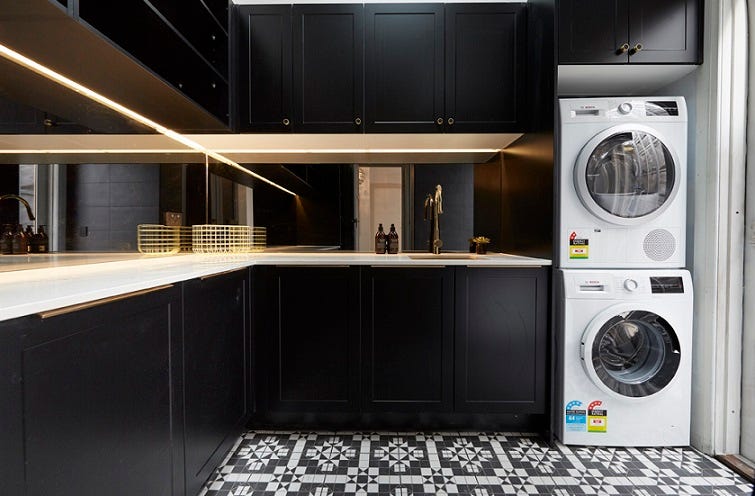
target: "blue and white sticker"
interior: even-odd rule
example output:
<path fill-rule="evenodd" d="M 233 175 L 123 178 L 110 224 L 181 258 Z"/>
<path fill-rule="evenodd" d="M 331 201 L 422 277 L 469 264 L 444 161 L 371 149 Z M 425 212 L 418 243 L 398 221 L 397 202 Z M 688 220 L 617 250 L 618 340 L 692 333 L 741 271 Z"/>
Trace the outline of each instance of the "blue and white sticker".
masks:
<path fill-rule="evenodd" d="M 583 408 L 578 408 L 583 406 L 581 401 L 575 400 L 570 402 L 566 405 L 565 414 L 565 430 L 571 432 L 585 432 L 587 429 L 587 411 Z"/>

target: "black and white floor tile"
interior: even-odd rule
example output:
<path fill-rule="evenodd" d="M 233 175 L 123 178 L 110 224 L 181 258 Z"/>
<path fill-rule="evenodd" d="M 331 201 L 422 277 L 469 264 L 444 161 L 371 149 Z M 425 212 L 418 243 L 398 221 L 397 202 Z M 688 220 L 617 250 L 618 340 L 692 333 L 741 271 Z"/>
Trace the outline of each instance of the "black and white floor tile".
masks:
<path fill-rule="evenodd" d="M 245 434 L 205 488 L 204 496 L 282 496 L 286 495 L 317 496 L 365 495 L 408 496 L 435 495 L 447 496 L 548 495 L 561 496 L 584 495 L 628 495 L 641 496 L 674 495 L 750 496 L 753 487 L 742 478 L 712 459 L 691 448 L 618 448 L 550 446 L 535 435 L 515 433 L 324 432 L 254 431 Z"/>

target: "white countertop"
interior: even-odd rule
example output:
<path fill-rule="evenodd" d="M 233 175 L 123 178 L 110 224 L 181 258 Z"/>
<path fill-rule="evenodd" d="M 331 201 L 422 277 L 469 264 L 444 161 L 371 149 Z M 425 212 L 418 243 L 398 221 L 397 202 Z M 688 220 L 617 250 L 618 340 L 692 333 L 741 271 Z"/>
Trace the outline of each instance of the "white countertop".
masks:
<path fill-rule="evenodd" d="M 357 265 L 411 267 L 416 266 L 440 266 L 530 267 L 551 266 L 551 260 L 503 254 L 490 254 L 469 259 L 458 257 L 462 254 L 445 254 L 434 257 L 429 254 L 378 255 L 369 253 L 337 252 L 297 253 L 273 252 L 241 255 L 197 255 L 191 254 L 153 257 L 132 253 L 85 254 L 81 253 L 20 256 L 0 256 L 0 321 L 86 302 L 255 265 L 296 265 L 319 266 Z M 432 258 L 413 259 L 413 256 Z"/>

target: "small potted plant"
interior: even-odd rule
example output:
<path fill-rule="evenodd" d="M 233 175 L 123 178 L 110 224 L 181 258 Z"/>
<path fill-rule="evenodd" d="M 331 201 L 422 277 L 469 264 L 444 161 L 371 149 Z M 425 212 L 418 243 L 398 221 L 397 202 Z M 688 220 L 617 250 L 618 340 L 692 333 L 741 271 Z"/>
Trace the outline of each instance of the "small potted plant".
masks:
<path fill-rule="evenodd" d="M 486 245 L 490 243 L 490 239 L 486 237 L 482 236 L 476 236 L 469 239 L 470 247 L 470 253 L 484 254 L 488 251 Z"/>

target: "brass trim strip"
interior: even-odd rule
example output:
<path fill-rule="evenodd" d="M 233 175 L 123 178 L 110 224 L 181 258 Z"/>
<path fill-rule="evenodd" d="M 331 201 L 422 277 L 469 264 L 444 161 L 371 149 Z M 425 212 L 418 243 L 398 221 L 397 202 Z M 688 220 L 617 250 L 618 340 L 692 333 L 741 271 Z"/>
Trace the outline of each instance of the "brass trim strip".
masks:
<path fill-rule="evenodd" d="M 240 268 L 228 270 L 203 276 L 200 277 L 201 282 L 202 281 L 216 277 L 240 271 L 246 269 L 243 267 Z"/>
<path fill-rule="evenodd" d="M 173 283 L 160 286 L 109 297 L 83 303 L 68 306 L 44 312 L 41 312 L 37 314 L 40 318 L 45 319 L 99 306 L 105 304 L 151 293 L 174 287 Z"/>

